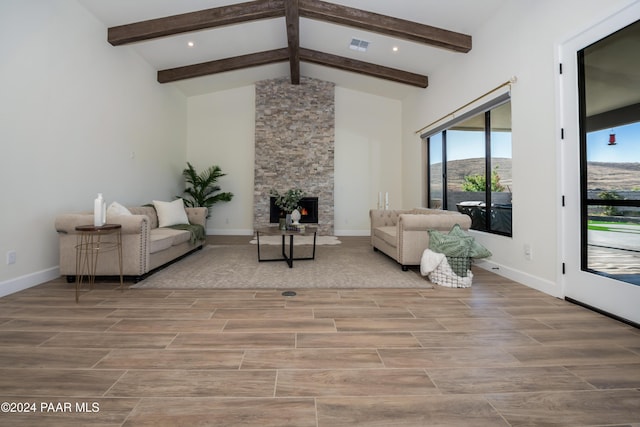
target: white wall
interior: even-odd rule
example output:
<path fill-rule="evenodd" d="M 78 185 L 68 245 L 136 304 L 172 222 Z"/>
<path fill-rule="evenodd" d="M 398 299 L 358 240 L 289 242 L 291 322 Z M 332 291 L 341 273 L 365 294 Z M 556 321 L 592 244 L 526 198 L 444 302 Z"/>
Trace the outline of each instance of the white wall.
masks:
<path fill-rule="evenodd" d="M 0 128 L 0 204 L 0 296 L 57 277 L 58 249 L 54 223 L 56 214 L 90 209 L 97 192 L 103 192 L 107 202 L 116 200 L 124 204 L 140 205 L 155 199 L 170 200 L 182 191 L 183 180 L 180 174 L 186 159 L 186 98 L 174 89 L 157 84 L 154 70 L 128 47 L 113 48 L 106 40 L 107 29 L 74 0 L 3 0 L 0 4 Z M 16 250 L 18 262 L 7 266 L 5 259 L 8 250 Z"/>
<path fill-rule="evenodd" d="M 207 234 L 243 235 L 253 233 L 254 150 L 255 123 L 255 90 L 254 85 L 188 98 L 188 139 L 187 158 L 199 172 L 213 165 L 218 165 L 226 176 L 222 177 L 218 183 L 222 190 L 234 193 L 233 199 L 229 202 L 222 202 L 213 206 L 210 217 L 207 222 Z"/>
<path fill-rule="evenodd" d="M 335 155 L 335 235 L 370 235 L 369 210 L 377 208 L 379 193 L 388 194 L 389 209 L 399 209 L 403 205 L 402 188 L 401 102 L 344 88 L 336 87 L 335 97 L 336 103 Z"/>
<path fill-rule="evenodd" d="M 515 76 L 519 79 L 512 89 L 512 101 L 513 179 L 515 191 L 513 195 L 513 238 L 474 232 L 475 237 L 493 252 L 490 267 L 500 268 L 497 272 L 554 295 L 561 295 L 559 276 L 561 261 L 557 249 L 557 235 L 563 231 L 557 228 L 560 196 L 556 157 L 559 134 L 556 106 L 556 85 L 558 65 L 555 61 L 558 44 L 632 2 L 628 0 L 614 0 L 605 2 L 598 0 L 538 0 L 534 2 L 518 1 L 506 2 L 491 21 L 473 36 L 473 49 L 469 54 L 461 55 L 430 75 L 430 86 L 424 93 L 410 97 L 403 102 L 404 193 L 405 205 L 419 204 L 424 187 L 406 185 L 410 182 L 419 182 L 421 171 L 419 136 L 413 132 Z M 526 260 L 523 249 L 525 244 L 531 245 L 534 259 Z"/>
<path fill-rule="evenodd" d="M 389 192 L 390 208 L 398 208 L 402 205 L 401 154 L 401 102 L 364 93 L 336 87 L 335 98 L 336 117 L 335 140 L 335 234 L 340 235 L 369 235 L 369 209 L 377 206 L 378 191 Z M 222 191 L 231 191 L 235 195 L 233 201 L 215 205 L 207 225 L 208 234 L 223 234 L 240 235 L 253 233 L 253 202 L 255 91 L 251 86 L 188 98 L 188 160 L 199 170 L 214 164 L 218 164 L 227 175 L 220 180 Z"/>

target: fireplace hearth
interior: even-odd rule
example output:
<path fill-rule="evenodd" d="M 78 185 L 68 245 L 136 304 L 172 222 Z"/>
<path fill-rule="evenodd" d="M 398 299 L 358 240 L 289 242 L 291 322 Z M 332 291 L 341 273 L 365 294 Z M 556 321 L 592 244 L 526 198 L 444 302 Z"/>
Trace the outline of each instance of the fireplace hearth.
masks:
<path fill-rule="evenodd" d="M 318 197 L 304 197 L 300 202 L 300 210 L 301 216 L 300 223 L 317 224 L 318 222 Z M 269 211 L 270 223 L 278 223 L 282 212 L 275 204 L 275 197 L 270 197 L 270 204 Z"/>

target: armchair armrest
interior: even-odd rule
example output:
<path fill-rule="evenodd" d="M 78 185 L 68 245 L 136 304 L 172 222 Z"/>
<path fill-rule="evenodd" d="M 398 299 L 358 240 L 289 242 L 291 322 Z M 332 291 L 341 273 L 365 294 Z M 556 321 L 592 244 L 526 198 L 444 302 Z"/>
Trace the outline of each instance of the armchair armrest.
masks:
<path fill-rule="evenodd" d="M 187 214 L 188 219 L 191 224 L 197 224 L 206 227 L 206 223 L 208 212 L 208 208 L 204 207 L 186 207 L 185 210 Z"/>

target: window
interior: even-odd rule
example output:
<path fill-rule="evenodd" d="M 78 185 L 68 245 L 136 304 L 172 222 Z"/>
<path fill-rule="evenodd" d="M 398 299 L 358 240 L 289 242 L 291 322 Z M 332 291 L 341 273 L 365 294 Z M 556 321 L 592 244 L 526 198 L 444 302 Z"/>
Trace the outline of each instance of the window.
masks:
<path fill-rule="evenodd" d="M 471 229 L 509 236 L 512 236 L 512 196 L 511 107 L 509 95 L 505 94 L 441 126 L 422 135 L 427 144 L 427 193 L 428 207 L 449 210 L 456 210 L 469 215 L 472 219 Z"/>

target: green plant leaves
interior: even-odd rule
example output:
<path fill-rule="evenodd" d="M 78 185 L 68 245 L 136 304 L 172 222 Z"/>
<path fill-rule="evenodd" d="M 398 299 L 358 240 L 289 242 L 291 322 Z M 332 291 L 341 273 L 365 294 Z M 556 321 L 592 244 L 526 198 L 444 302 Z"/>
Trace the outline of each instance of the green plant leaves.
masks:
<path fill-rule="evenodd" d="M 183 170 L 182 174 L 187 185 L 185 189 L 183 198 L 185 206 L 192 207 L 207 207 L 209 210 L 215 203 L 232 200 L 234 194 L 230 192 L 220 192 L 221 188 L 217 183 L 218 179 L 226 175 L 222 172 L 220 167 L 216 165 L 211 166 L 200 173 L 199 174 L 191 164 L 187 161 L 187 167 Z"/>

